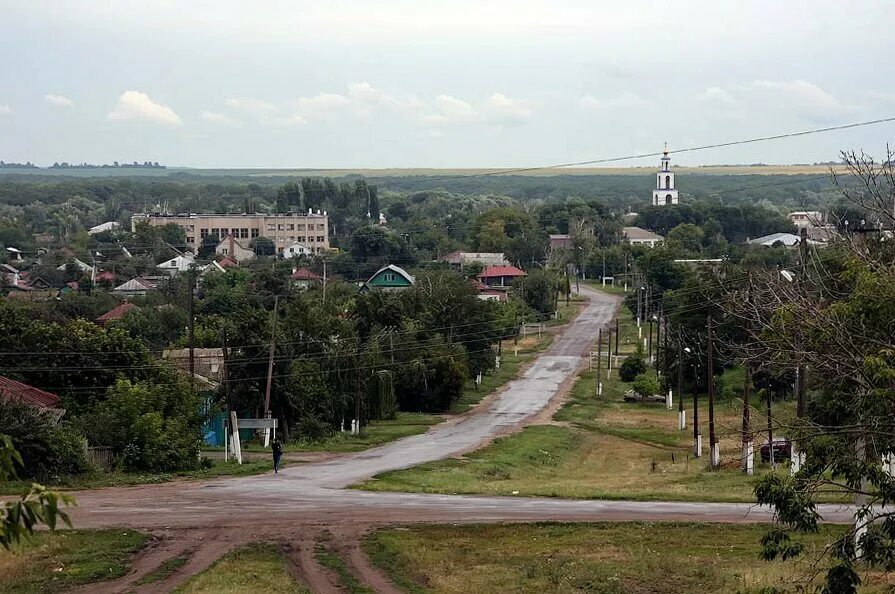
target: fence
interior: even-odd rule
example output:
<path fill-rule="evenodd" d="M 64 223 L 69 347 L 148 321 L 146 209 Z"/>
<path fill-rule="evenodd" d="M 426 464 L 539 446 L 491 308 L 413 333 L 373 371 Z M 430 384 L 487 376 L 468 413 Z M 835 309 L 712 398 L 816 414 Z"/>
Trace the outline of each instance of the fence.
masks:
<path fill-rule="evenodd" d="M 115 461 L 115 456 L 111 447 L 104 447 L 87 447 L 86 450 L 87 458 L 90 464 L 97 468 L 105 471 L 109 471 L 114 467 Z"/>

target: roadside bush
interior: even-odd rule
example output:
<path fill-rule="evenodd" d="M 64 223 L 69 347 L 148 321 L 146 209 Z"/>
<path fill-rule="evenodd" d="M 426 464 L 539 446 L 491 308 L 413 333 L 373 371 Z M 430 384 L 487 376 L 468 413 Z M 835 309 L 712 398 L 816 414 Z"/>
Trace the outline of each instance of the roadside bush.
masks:
<path fill-rule="evenodd" d="M 745 379 L 745 369 L 742 367 L 736 367 L 724 370 L 718 379 L 718 395 L 720 400 L 733 400 L 742 398 Z"/>
<path fill-rule="evenodd" d="M 57 425 L 48 412 L 28 404 L 0 401 L 0 433 L 11 436 L 14 446 L 21 454 L 23 461 L 23 468 L 16 470 L 21 478 L 43 480 L 84 473 L 89 469 L 83 436 L 73 428 L 65 425 Z"/>
<path fill-rule="evenodd" d="M 89 425 L 92 429 L 90 442 L 111 447 L 119 455 L 124 470 L 163 471 L 187 470 L 196 468 L 199 463 L 198 455 L 201 442 L 199 404 L 188 385 L 178 381 L 172 376 L 170 382 L 158 384 L 121 380 L 109 389 L 107 400 L 98 405 L 91 417 Z"/>
<path fill-rule="evenodd" d="M 642 396 L 652 396 L 660 393 L 661 388 L 654 374 L 646 372 L 638 375 L 634 380 L 632 386 L 633 390 Z"/>
<path fill-rule="evenodd" d="M 300 419 L 293 428 L 293 434 L 292 436 L 294 440 L 312 443 L 318 443 L 324 441 L 333 434 L 332 426 L 328 422 L 321 420 L 314 416 L 305 416 Z"/>
<path fill-rule="evenodd" d="M 619 369 L 619 376 L 622 381 L 627 382 L 633 382 L 638 376 L 646 371 L 647 367 L 645 363 L 641 357 L 634 355 L 629 355 L 623 362 Z"/>

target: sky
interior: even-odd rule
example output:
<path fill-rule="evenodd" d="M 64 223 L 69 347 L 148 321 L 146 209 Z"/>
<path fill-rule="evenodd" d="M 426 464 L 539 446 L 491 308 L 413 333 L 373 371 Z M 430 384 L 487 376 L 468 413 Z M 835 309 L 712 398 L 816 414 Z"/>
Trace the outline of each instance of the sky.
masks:
<path fill-rule="evenodd" d="M 56 161 L 103 163 L 152 160 L 172 166 L 213 167 L 389 168 L 524 167 L 619 156 L 679 148 L 895 116 L 895 37 L 891 33 L 891 1 L 607 1 L 325 0 L 185 1 L 0 0 L 0 160 L 50 164 Z M 800 163 L 836 160 L 841 149 L 863 150 L 879 157 L 895 139 L 895 122 L 860 129 L 681 155 L 676 164 Z M 649 166 L 654 159 L 621 162 Z"/>

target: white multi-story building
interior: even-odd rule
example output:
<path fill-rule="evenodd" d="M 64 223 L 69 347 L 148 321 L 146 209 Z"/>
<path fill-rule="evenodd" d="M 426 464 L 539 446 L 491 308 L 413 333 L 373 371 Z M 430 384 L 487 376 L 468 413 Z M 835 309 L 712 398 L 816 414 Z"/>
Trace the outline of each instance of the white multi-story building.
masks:
<path fill-rule="evenodd" d="M 653 191 L 652 200 L 652 206 L 678 205 L 678 190 L 675 188 L 674 175 L 670 168 L 670 159 L 668 149 L 666 143 L 660 163 L 659 170 L 656 175 L 656 187 Z"/>

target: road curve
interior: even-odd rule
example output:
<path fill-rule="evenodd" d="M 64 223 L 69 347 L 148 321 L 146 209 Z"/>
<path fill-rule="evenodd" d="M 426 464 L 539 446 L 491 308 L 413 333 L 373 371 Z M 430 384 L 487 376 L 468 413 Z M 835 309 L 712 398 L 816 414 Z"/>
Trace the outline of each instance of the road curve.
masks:
<path fill-rule="evenodd" d="M 468 451 L 495 436 L 522 425 L 542 411 L 567 382 L 572 381 L 592 346 L 598 330 L 612 319 L 620 298 L 582 287 L 590 301 L 576 319 L 568 325 L 547 350 L 521 376 L 508 384 L 493 401 L 470 414 L 433 427 L 428 432 L 330 461 L 288 467 L 279 473 L 206 482 L 185 482 L 81 492 L 76 494 L 80 506 L 71 513 L 76 527 L 128 526 L 150 529 L 173 527 L 194 528 L 250 527 L 262 534 L 298 523 L 471 522 L 508 521 L 591 521 L 670 520 L 735 522 L 771 520 L 770 510 L 739 504 L 571 500 L 538 498 L 465 496 L 404 493 L 371 493 L 345 488 L 382 472 L 401 469 Z M 852 518 L 848 507 L 824 506 L 820 510 L 826 521 L 847 522 Z"/>

